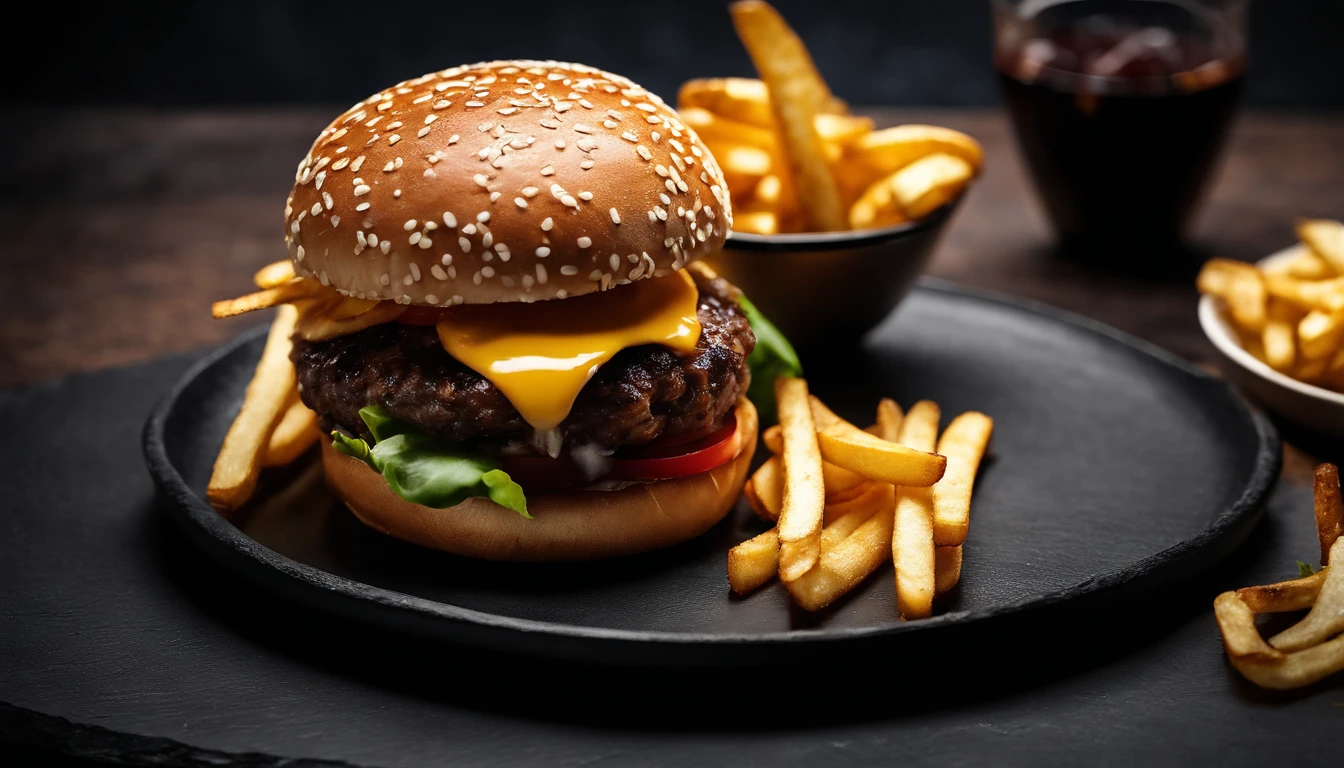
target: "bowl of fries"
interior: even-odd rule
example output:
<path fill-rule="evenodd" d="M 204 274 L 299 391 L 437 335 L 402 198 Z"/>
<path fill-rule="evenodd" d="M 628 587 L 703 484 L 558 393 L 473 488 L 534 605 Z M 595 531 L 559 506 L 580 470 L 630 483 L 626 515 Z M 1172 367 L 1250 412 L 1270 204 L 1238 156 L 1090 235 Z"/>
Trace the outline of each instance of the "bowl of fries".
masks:
<path fill-rule="evenodd" d="M 1227 377 L 1275 413 L 1314 432 L 1344 438 L 1344 223 L 1324 220 L 1301 221 L 1297 227 L 1301 243 L 1253 264 L 1217 259 L 1207 262 L 1199 277 L 1201 326 L 1215 349 Z"/>
<path fill-rule="evenodd" d="M 928 261 L 964 191 L 979 173 L 984 153 L 976 140 L 955 130 L 932 125 L 901 125 L 877 130 L 873 119 L 852 114 L 847 104 L 833 94 L 816 69 L 804 43 L 772 6 L 760 0 L 743 0 L 730 5 L 731 18 L 760 78 L 709 78 L 686 81 L 678 92 L 677 107 L 684 126 L 696 132 L 723 171 L 735 217 L 728 244 L 710 265 L 747 293 L 797 345 L 859 333 L 876 325 L 900 302 Z"/>

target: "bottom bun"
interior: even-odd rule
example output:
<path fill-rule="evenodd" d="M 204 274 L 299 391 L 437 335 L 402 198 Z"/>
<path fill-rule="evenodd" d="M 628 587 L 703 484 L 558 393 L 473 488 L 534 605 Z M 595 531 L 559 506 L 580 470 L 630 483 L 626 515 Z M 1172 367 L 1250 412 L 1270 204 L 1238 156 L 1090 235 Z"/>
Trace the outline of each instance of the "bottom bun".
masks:
<path fill-rule="evenodd" d="M 733 508 L 744 484 L 757 441 L 758 417 L 753 405 L 743 398 L 735 410 L 744 443 L 738 456 L 724 465 L 699 474 L 632 485 L 614 491 L 592 490 L 539 494 L 528 498 L 529 520 L 484 498 L 474 497 L 446 510 L 413 504 L 393 493 L 382 476 L 363 462 L 335 450 L 327 440 L 322 443 L 322 460 L 327 483 L 360 521 L 377 531 L 418 545 L 474 558 L 514 561 L 565 561 L 590 560 L 644 552 L 686 541 L 707 531 Z"/>

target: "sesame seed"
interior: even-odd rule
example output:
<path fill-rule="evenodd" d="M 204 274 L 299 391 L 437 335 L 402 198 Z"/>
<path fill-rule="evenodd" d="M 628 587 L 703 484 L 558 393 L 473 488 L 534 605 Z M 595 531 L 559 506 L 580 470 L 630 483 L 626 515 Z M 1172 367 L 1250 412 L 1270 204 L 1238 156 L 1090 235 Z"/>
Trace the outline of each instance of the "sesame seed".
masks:
<path fill-rule="evenodd" d="M 469 223 L 462 227 L 461 232 L 466 235 L 472 235 L 477 233 L 477 226 L 473 223 Z"/>
<path fill-rule="evenodd" d="M 620 217 L 616 208 L 612 206 L 609 210 L 610 217 L 614 225 L 620 225 L 621 222 Z"/>
<path fill-rule="evenodd" d="M 442 109 L 447 107 L 451 105 L 451 102 L 447 100 L 439 100 L 434 103 L 433 106 L 434 109 Z"/>
<path fill-rule="evenodd" d="M 386 286 L 390 285 L 390 276 L 388 273 L 384 273 L 379 277 L 379 281 L 381 285 Z"/>
<path fill-rule="evenodd" d="M 368 236 L 368 243 L 370 247 L 377 247 L 379 243 L 379 240 L 375 234 L 371 233 Z"/>
<path fill-rule="evenodd" d="M 412 104 L 420 104 L 433 98 L 432 93 L 427 93 L 413 100 Z"/>
<path fill-rule="evenodd" d="M 499 199 L 502 195 L 502 193 L 498 191 L 494 191 L 490 193 L 490 202 L 493 203 Z"/>
<path fill-rule="evenodd" d="M 477 108 L 485 106 L 483 102 L 474 100 L 465 103 L 465 106 L 469 108 Z"/>
<path fill-rule="evenodd" d="M 560 272 L 562 275 L 571 276 L 576 275 L 578 271 L 577 267 L 570 265 L 565 265 L 560 268 Z"/>
<path fill-rule="evenodd" d="M 350 158 L 343 158 L 335 162 L 330 168 L 335 171 L 341 170 L 348 166 L 350 162 Z"/>
<path fill-rule="evenodd" d="M 548 164 L 548 165 L 541 167 L 540 174 L 544 176 L 552 176 L 555 172 L 553 166 Z"/>
<path fill-rule="evenodd" d="M 411 262 L 409 266 L 409 269 L 413 280 L 417 282 L 421 279 L 421 272 L 418 264 Z"/>
<path fill-rule="evenodd" d="M 388 173 L 392 172 L 395 168 L 394 162 L 390 161 L 383 166 L 383 172 Z"/>
<path fill-rule="evenodd" d="M 577 132 L 585 134 L 590 134 L 594 133 L 595 129 L 591 126 L 584 124 L 575 124 L 574 129 Z"/>
<path fill-rule="evenodd" d="M 365 155 L 359 155 L 353 162 L 350 166 L 351 170 L 355 172 L 359 171 L 365 159 Z"/>
<path fill-rule="evenodd" d="M 540 125 L 548 129 L 555 130 L 559 128 L 561 124 L 560 122 L 552 118 L 544 118 L 539 121 Z"/>
<path fill-rule="evenodd" d="M 305 252 L 304 247 L 301 245 L 296 248 L 296 256 L 297 260 L 301 262 L 305 257 Z"/>
<path fill-rule="evenodd" d="M 651 161 L 652 157 L 651 153 L 645 146 L 641 145 L 637 145 L 636 150 L 640 157 L 646 161 Z"/>
<path fill-rule="evenodd" d="M 662 135 L 657 131 L 652 131 L 651 136 L 652 140 L 656 143 L 660 141 Z"/>
<path fill-rule="evenodd" d="M 551 217 L 547 217 L 542 221 L 540 226 L 543 231 L 550 231 L 553 226 L 553 220 Z"/>
<path fill-rule="evenodd" d="M 465 253 L 469 253 L 471 248 L 471 243 L 469 239 L 465 237 L 459 237 L 458 242 L 461 250 Z"/>
<path fill-rule="evenodd" d="M 360 184 L 354 188 L 353 193 L 356 196 L 362 196 L 366 194 L 371 191 L 371 187 L 365 184 Z"/>
<path fill-rule="evenodd" d="M 526 209 L 528 206 L 527 202 L 524 198 L 520 197 L 515 197 L 514 201 L 520 209 Z"/>
<path fill-rule="evenodd" d="M 578 196 L 581 199 L 585 201 L 591 201 L 594 196 L 592 192 L 588 191 L 581 191 Z"/>
<path fill-rule="evenodd" d="M 535 268 L 538 284 L 544 285 L 547 281 L 547 272 L 543 264 L 536 264 Z"/>
<path fill-rule="evenodd" d="M 445 211 L 442 217 L 445 225 L 451 228 L 456 228 L 457 224 L 455 217 L 451 212 Z"/>
<path fill-rule="evenodd" d="M 660 193 L 659 196 L 660 199 L 665 206 L 671 206 L 671 198 L 665 193 Z"/>
<path fill-rule="evenodd" d="M 478 271 L 473 274 L 472 280 L 475 285 L 480 285 L 482 282 L 482 277 L 481 272 Z"/>
<path fill-rule="evenodd" d="M 408 286 L 412 284 L 414 281 L 411 275 L 408 274 L 404 276 L 402 281 L 404 285 Z"/>
<path fill-rule="evenodd" d="M 563 205 L 578 209 L 580 207 L 576 199 L 572 195 L 565 194 L 560 199 Z"/>
<path fill-rule="evenodd" d="M 535 254 L 540 258 L 545 258 L 550 255 L 550 248 L 545 246 L 541 246 L 536 249 Z"/>
<path fill-rule="evenodd" d="M 394 130 L 399 128 L 403 126 L 402 121 L 398 120 L 387 124 L 386 128 L 390 130 Z"/>
<path fill-rule="evenodd" d="M 436 178 L 437 175 L 432 168 L 426 168 L 422 175 L 423 177 L 428 178 Z"/>
<path fill-rule="evenodd" d="M 591 238 L 586 236 L 582 236 L 577 239 L 577 244 L 580 249 L 586 249 L 591 246 L 592 242 Z"/>
<path fill-rule="evenodd" d="M 460 139 L 460 134 L 453 134 L 449 139 L 447 143 L 450 145 L 456 144 Z"/>
<path fill-rule="evenodd" d="M 554 111 L 558 113 L 562 113 L 567 111 L 573 107 L 572 103 L 564 101 L 558 101 L 553 106 Z"/>
<path fill-rule="evenodd" d="M 489 179 L 483 174 L 478 174 L 473 175 L 473 181 L 479 186 L 483 187 L 487 187 Z"/>
<path fill-rule="evenodd" d="M 362 212 L 368 210 L 371 205 L 369 202 L 363 202 L 356 206 L 355 210 L 358 212 Z"/>
<path fill-rule="evenodd" d="M 636 135 L 629 131 L 626 131 L 621 134 L 622 138 L 632 143 L 638 143 L 638 139 Z"/>
<path fill-rule="evenodd" d="M 579 104 L 586 109 L 594 109 L 593 105 L 586 99 L 579 99 Z"/>
<path fill-rule="evenodd" d="M 590 159 L 582 162 L 579 167 L 583 170 L 588 170 L 595 166 L 595 161 Z"/>
<path fill-rule="evenodd" d="M 566 146 L 566 142 L 562 139 L 557 139 L 554 143 L 555 148 L 558 150 L 563 150 Z"/>
<path fill-rule="evenodd" d="M 315 202 L 311 208 L 311 212 L 313 215 L 317 215 L 321 213 L 322 209 L 322 204 L 319 202 Z"/>
<path fill-rule="evenodd" d="M 409 239 L 409 244 L 413 245 L 417 244 L 421 239 L 423 235 L 419 232 L 414 232 Z"/>
<path fill-rule="evenodd" d="M 424 298 L 428 303 L 433 304 L 437 304 L 438 300 L 437 296 L 433 294 L 426 294 Z"/>
<path fill-rule="evenodd" d="M 417 131 L 417 138 L 422 138 L 429 133 L 431 129 L 430 126 L 425 126 Z"/>
<path fill-rule="evenodd" d="M 333 228 L 338 227 L 341 219 L 339 215 L 332 215 L 330 218 L 331 224 Z"/>
<path fill-rule="evenodd" d="M 394 189 L 393 194 L 394 199 L 399 199 L 402 193 L 401 189 L 397 188 L 399 189 Z"/>
<path fill-rule="evenodd" d="M 507 116 L 518 112 L 519 111 L 517 107 L 513 107 L 509 107 L 498 110 L 499 114 Z"/>
<path fill-rule="evenodd" d="M 524 196 L 528 198 L 534 197 L 539 191 L 538 187 L 531 186 L 525 187 L 520 190 Z"/>
<path fill-rule="evenodd" d="M 427 249 L 431 247 L 433 243 L 431 238 L 427 237 L 422 237 L 418 243 L 418 247 L 422 249 Z"/>
<path fill-rule="evenodd" d="M 366 236 L 364 232 L 361 230 L 356 233 L 358 242 L 360 246 L 364 246 L 368 245 Z"/>
<path fill-rule="evenodd" d="M 431 274 L 437 279 L 441 281 L 448 279 L 448 276 L 441 266 L 436 264 L 431 266 Z"/>
<path fill-rule="evenodd" d="M 478 222 L 484 223 L 489 221 L 490 217 L 490 213 L 488 211 L 484 211 L 479 213 L 476 218 Z"/>
<path fill-rule="evenodd" d="M 617 127 L 618 123 L 613 120 L 604 120 L 603 126 L 608 129 L 613 129 Z"/>
<path fill-rule="evenodd" d="M 481 274 L 486 278 L 492 278 L 495 274 L 493 267 L 487 265 L 481 268 Z"/>
<path fill-rule="evenodd" d="M 400 134 L 393 134 L 389 137 L 388 142 L 389 146 L 394 145 L 400 140 Z"/>

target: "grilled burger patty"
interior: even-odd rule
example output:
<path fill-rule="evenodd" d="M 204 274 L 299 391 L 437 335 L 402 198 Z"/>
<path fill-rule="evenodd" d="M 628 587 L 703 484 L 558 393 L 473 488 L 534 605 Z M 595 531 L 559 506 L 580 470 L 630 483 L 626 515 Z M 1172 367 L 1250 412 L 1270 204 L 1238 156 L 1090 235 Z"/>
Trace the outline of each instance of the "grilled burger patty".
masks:
<path fill-rule="evenodd" d="M 293 356 L 304 403 L 329 422 L 353 432 L 364 432 L 358 409 L 371 404 L 381 405 L 392 415 L 452 441 L 497 446 L 520 442 L 541 445 L 531 428 L 494 384 L 451 356 L 442 347 L 433 326 L 413 326 L 393 322 L 324 341 L 310 342 L 295 338 Z M 698 317 L 703 330 L 694 352 L 682 356 L 658 344 L 623 349 L 597 371 L 578 396 L 570 413 L 558 428 L 566 446 L 596 445 L 611 449 L 702 432 L 716 425 L 731 411 L 750 383 L 746 360 L 757 341 L 728 284 L 722 280 L 706 281 L 697 276 L 699 291 Z"/>

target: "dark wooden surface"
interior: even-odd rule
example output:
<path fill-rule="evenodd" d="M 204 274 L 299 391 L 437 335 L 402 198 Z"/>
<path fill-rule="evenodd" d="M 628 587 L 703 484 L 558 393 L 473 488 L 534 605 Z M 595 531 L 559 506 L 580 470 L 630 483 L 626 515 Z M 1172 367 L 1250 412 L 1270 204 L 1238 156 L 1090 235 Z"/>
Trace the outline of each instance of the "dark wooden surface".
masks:
<path fill-rule="evenodd" d="M 168 353 L 220 343 L 262 317 L 214 322 L 207 311 L 210 301 L 247 291 L 253 270 L 284 255 L 281 239 L 282 208 L 295 165 L 335 109 L 205 112 L 10 109 L 0 129 L 0 230 L 4 234 L 0 254 L 0 385 L 34 382 L 67 373 L 141 361 Z M 970 192 L 932 266 L 931 274 L 976 286 L 1028 297 L 1099 319 L 1199 362 L 1211 360 L 1210 348 L 1197 327 L 1194 288 L 1188 275 L 1164 280 L 1130 278 L 1069 263 L 1052 255 L 1047 225 L 1025 177 L 1005 118 L 999 111 L 874 110 L 881 123 L 929 122 L 961 129 L 980 139 L 986 150 L 985 174 Z M 1218 181 L 1197 226 L 1193 242 L 1202 253 L 1253 261 L 1291 243 L 1294 216 L 1344 216 L 1344 116 L 1277 113 L 1245 113 L 1236 126 Z"/>

